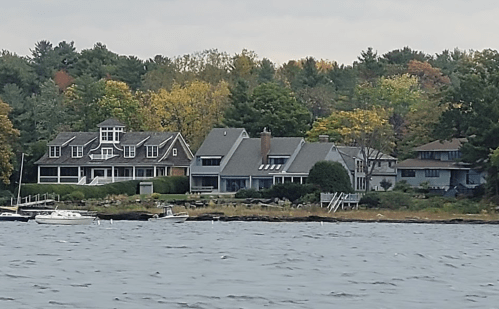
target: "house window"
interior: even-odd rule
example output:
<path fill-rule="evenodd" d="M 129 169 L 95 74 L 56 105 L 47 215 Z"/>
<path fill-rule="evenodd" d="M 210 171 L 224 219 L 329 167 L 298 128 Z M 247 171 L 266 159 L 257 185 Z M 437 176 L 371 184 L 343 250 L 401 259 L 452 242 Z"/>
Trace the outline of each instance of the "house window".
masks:
<path fill-rule="evenodd" d="M 50 146 L 49 149 L 49 157 L 52 158 L 59 158 L 60 156 L 60 146 Z"/>
<path fill-rule="evenodd" d="M 440 152 L 430 151 L 423 151 L 421 152 L 420 153 L 421 159 L 434 160 L 440 160 L 441 158 L 441 154 Z"/>
<path fill-rule="evenodd" d="M 113 156 L 113 149 L 111 148 L 102 148 L 102 154 L 103 158 L 107 158 Z"/>
<path fill-rule="evenodd" d="M 135 146 L 124 146 L 124 157 L 127 158 L 134 158 L 135 156 Z"/>
<path fill-rule="evenodd" d="M 288 159 L 287 157 L 269 157 L 269 164 L 274 165 L 282 165 L 286 164 L 286 163 Z"/>
<path fill-rule="evenodd" d="M 455 160 L 460 158 L 461 156 L 461 152 L 459 151 L 449 151 L 448 154 L 449 160 Z"/>
<path fill-rule="evenodd" d="M 75 158 L 79 158 L 83 157 L 83 146 L 72 146 L 72 157 Z"/>
<path fill-rule="evenodd" d="M 177 156 L 178 152 L 177 154 L 177 148 L 173 148 L 172 153 L 173 156 Z"/>
<path fill-rule="evenodd" d="M 363 167 L 363 161 L 356 161 L 356 170 L 359 174 L 360 173 L 364 172 Z"/>
<path fill-rule="evenodd" d="M 388 167 L 392 167 L 392 161 L 388 161 Z"/>
<path fill-rule="evenodd" d="M 357 191 L 358 190 L 365 190 L 366 188 L 366 184 L 365 177 L 357 177 L 356 182 Z"/>
<path fill-rule="evenodd" d="M 415 177 L 415 170 L 407 170 L 403 169 L 405 170 L 401 170 L 401 177 Z"/>
<path fill-rule="evenodd" d="M 102 127 L 101 130 L 101 140 L 104 141 L 113 142 L 113 128 L 111 127 Z"/>
<path fill-rule="evenodd" d="M 154 158 L 158 156 L 158 146 L 146 146 L 146 152 L 147 150 L 146 156 L 149 158 Z"/>
<path fill-rule="evenodd" d="M 202 158 L 202 166 L 220 166 L 221 160 L 221 158 Z"/>
<path fill-rule="evenodd" d="M 432 169 L 429 169 L 425 170 L 425 177 L 439 177 L 439 170 Z"/>
<path fill-rule="evenodd" d="M 227 179 L 226 184 L 226 191 L 229 192 L 236 192 L 240 190 L 241 189 L 245 189 L 246 187 L 246 180 L 244 179 Z"/>

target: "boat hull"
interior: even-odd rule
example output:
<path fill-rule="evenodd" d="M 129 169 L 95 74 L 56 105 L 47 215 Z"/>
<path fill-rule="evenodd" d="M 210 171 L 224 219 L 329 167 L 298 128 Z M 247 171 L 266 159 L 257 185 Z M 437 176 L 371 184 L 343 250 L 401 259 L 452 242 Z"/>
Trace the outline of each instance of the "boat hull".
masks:
<path fill-rule="evenodd" d="M 86 225 L 90 224 L 94 221 L 95 217 L 90 217 L 68 218 L 53 218 L 40 216 L 36 216 L 35 221 L 40 224 L 62 225 Z"/>
<path fill-rule="evenodd" d="M 24 222 L 28 222 L 30 218 L 30 216 L 18 215 L 0 215 L 0 222 L 5 221 L 15 221 Z"/>
<path fill-rule="evenodd" d="M 151 221 L 161 221 L 175 223 L 181 223 L 185 222 L 188 218 L 190 216 L 186 215 L 175 215 L 171 216 L 166 216 L 154 218 L 148 219 Z"/>

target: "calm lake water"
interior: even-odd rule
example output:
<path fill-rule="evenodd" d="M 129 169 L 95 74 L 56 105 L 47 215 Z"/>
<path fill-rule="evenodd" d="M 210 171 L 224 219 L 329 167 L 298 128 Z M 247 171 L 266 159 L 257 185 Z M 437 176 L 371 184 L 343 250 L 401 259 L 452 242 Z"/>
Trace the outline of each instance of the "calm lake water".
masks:
<path fill-rule="evenodd" d="M 30 223 L 2 222 L 0 226 L 0 308 L 484 308 L 499 308 L 499 225 L 444 225 L 347 223 L 191 222 L 175 225 L 164 222 L 106 221 L 88 226 L 47 226 Z"/>

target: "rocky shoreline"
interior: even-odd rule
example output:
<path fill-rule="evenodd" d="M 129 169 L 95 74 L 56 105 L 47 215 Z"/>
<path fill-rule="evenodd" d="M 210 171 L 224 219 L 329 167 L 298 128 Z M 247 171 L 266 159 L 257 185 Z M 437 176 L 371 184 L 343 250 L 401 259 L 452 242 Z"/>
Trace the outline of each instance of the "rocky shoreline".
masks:
<path fill-rule="evenodd" d="M 212 213 L 189 217 L 187 221 L 218 221 L 229 222 L 233 221 L 252 222 L 258 221 L 263 222 L 323 222 L 338 223 L 347 222 L 370 223 L 401 223 L 424 224 L 489 224 L 494 225 L 499 224 L 499 220 L 460 219 L 460 218 L 438 220 L 430 219 L 419 219 L 415 218 L 401 219 L 387 219 L 383 218 L 371 219 L 340 218 L 334 217 L 325 217 L 312 215 L 304 217 L 276 216 L 257 215 L 243 216 L 226 216 L 221 213 Z M 153 217 L 153 214 L 141 212 L 126 212 L 128 213 L 110 214 L 97 214 L 97 217 L 102 220 L 130 220 L 147 221 L 148 219 Z"/>

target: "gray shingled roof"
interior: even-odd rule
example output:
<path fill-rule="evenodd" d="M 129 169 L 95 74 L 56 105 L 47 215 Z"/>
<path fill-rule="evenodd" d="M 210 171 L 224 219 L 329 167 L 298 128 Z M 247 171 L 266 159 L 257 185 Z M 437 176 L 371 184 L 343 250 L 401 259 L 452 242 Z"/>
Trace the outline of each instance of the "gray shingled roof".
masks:
<path fill-rule="evenodd" d="M 86 145 L 91 141 L 99 138 L 99 133 L 97 132 L 80 132 L 76 133 L 69 133 L 74 136 L 76 137 L 69 143 L 69 146 L 82 146 Z"/>
<path fill-rule="evenodd" d="M 125 125 L 121 123 L 121 122 L 116 119 L 110 118 L 98 124 L 97 127 L 125 127 Z"/>
<path fill-rule="evenodd" d="M 34 164 L 75 165 L 119 165 L 139 164 L 146 164 L 150 165 L 161 164 L 165 164 L 165 161 L 157 162 L 166 152 L 178 133 L 176 132 L 130 132 L 128 133 L 123 133 L 120 145 L 118 149 L 110 144 L 103 144 L 102 147 L 113 147 L 113 152 L 121 155 L 104 161 L 91 160 L 88 154 L 81 158 L 71 158 L 71 147 L 62 147 L 60 158 L 49 158 L 47 153 Z M 91 153 L 96 154 L 100 154 L 99 141 L 97 132 L 68 132 L 59 134 L 54 141 L 52 141 L 47 145 L 61 145 L 73 138 L 67 146 L 79 146 L 85 144 L 93 138 L 96 139 L 84 149 L 86 155 L 89 149 L 97 149 Z M 173 137 L 159 149 L 159 153 L 157 158 L 146 158 L 145 151 L 145 147 L 138 147 L 136 150 L 136 158 L 123 158 L 121 150 L 123 145 L 137 145 L 128 141 L 141 141 L 148 136 L 152 137 L 148 139 L 149 145 L 159 145 L 170 137 Z M 188 165 L 191 163 L 187 160 L 181 164 Z"/>
<path fill-rule="evenodd" d="M 177 133 L 169 132 L 148 132 L 148 133 L 151 137 L 143 144 L 146 145 L 160 145 L 166 141 L 168 140 L 168 143 L 172 143 L 170 142 L 172 141 L 167 139 L 173 139 Z"/>
<path fill-rule="evenodd" d="M 291 155 L 296 149 L 303 140 L 303 138 L 299 137 L 271 137 L 271 146 L 268 155 Z M 261 138 L 256 138 L 260 143 L 258 147 L 260 150 L 261 144 Z"/>
<path fill-rule="evenodd" d="M 447 140 L 441 141 L 437 140 L 421 146 L 415 148 L 414 150 L 417 151 L 456 151 L 460 149 L 463 143 L 464 143 L 468 140 L 461 138 L 455 138 L 449 141 Z"/>
<path fill-rule="evenodd" d="M 308 173 L 315 163 L 325 160 L 332 147 L 334 146 L 334 143 L 306 143 L 301 149 L 299 153 L 287 171 L 291 173 Z"/>
<path fill-rule="evenodd" d="M 221 173 L 222 176 L 242 176 L 260 174 L 267 175 L 269 172 L 263 172 L 259 173 L 258 168 L 261 165 L 262 159 L 260 151 L 260 139 L 249 138 L 243 140 L 237 149 L 232 156 L 230 160 Z"/>
<path fill-rule="evenodd" d="M 78 133 L 74 132 L 62 132 L 64 133 L 59 133 L 54 140 L 51 141 L 46 145 L 51 146 L 61 146 L 69 142 L 74 138 L 75 138 Z"/>
<path fill-rule="evenodd" d="M 452 161 L 431 160 L 411 159 L 407 159 L 397 164 L 396 167 L 398 169 L 469 169 L 469 165 L 464 163 Z"/>
<path fill-rule="evenodd" d="M 262 165 L 261 146 L 261 138 L 248 138 L 243 140 L 232 156 L 230 160 L 221 173 L 222 176 L 242 176 L 244 175 L 259 176 L 269 175 L 273 173 L 281 172 L 283 170 L 284 164 L 278 169 L 258 169 Z M 268 155 L 276 155 L 291 156 L 302 140 L 302 138 L 274 137 L 271 140 L 271 148 Z"/>
<path fill-rule="evenodd" d="M 355 165 L 355 161 L 354 157 L 357 157 L 359 154 L 359 150 L 357 147 L 343 146 L 337 146 L 339 152 L 345 163 L 350 171 L 354 171 L 356 167 Z"/>
<path fill-rule="evenodd" d="M 133 132 L 133 134 L 129 133 L 123 134 L 120 139 L 120 144 L 123 145 L 130 146 L 137 145 L 141 142 L 142 142 L 151 135 L 150 134 L 149 132 Z"/>
<path fill-rule="evenodd" d="M 196 153 L 197 156 L 223 156 L 227 155 L 227 154 L 238 138 L 245 130 L 241 128 L 213 128 L 210 132 L 199 149 Z"/>

